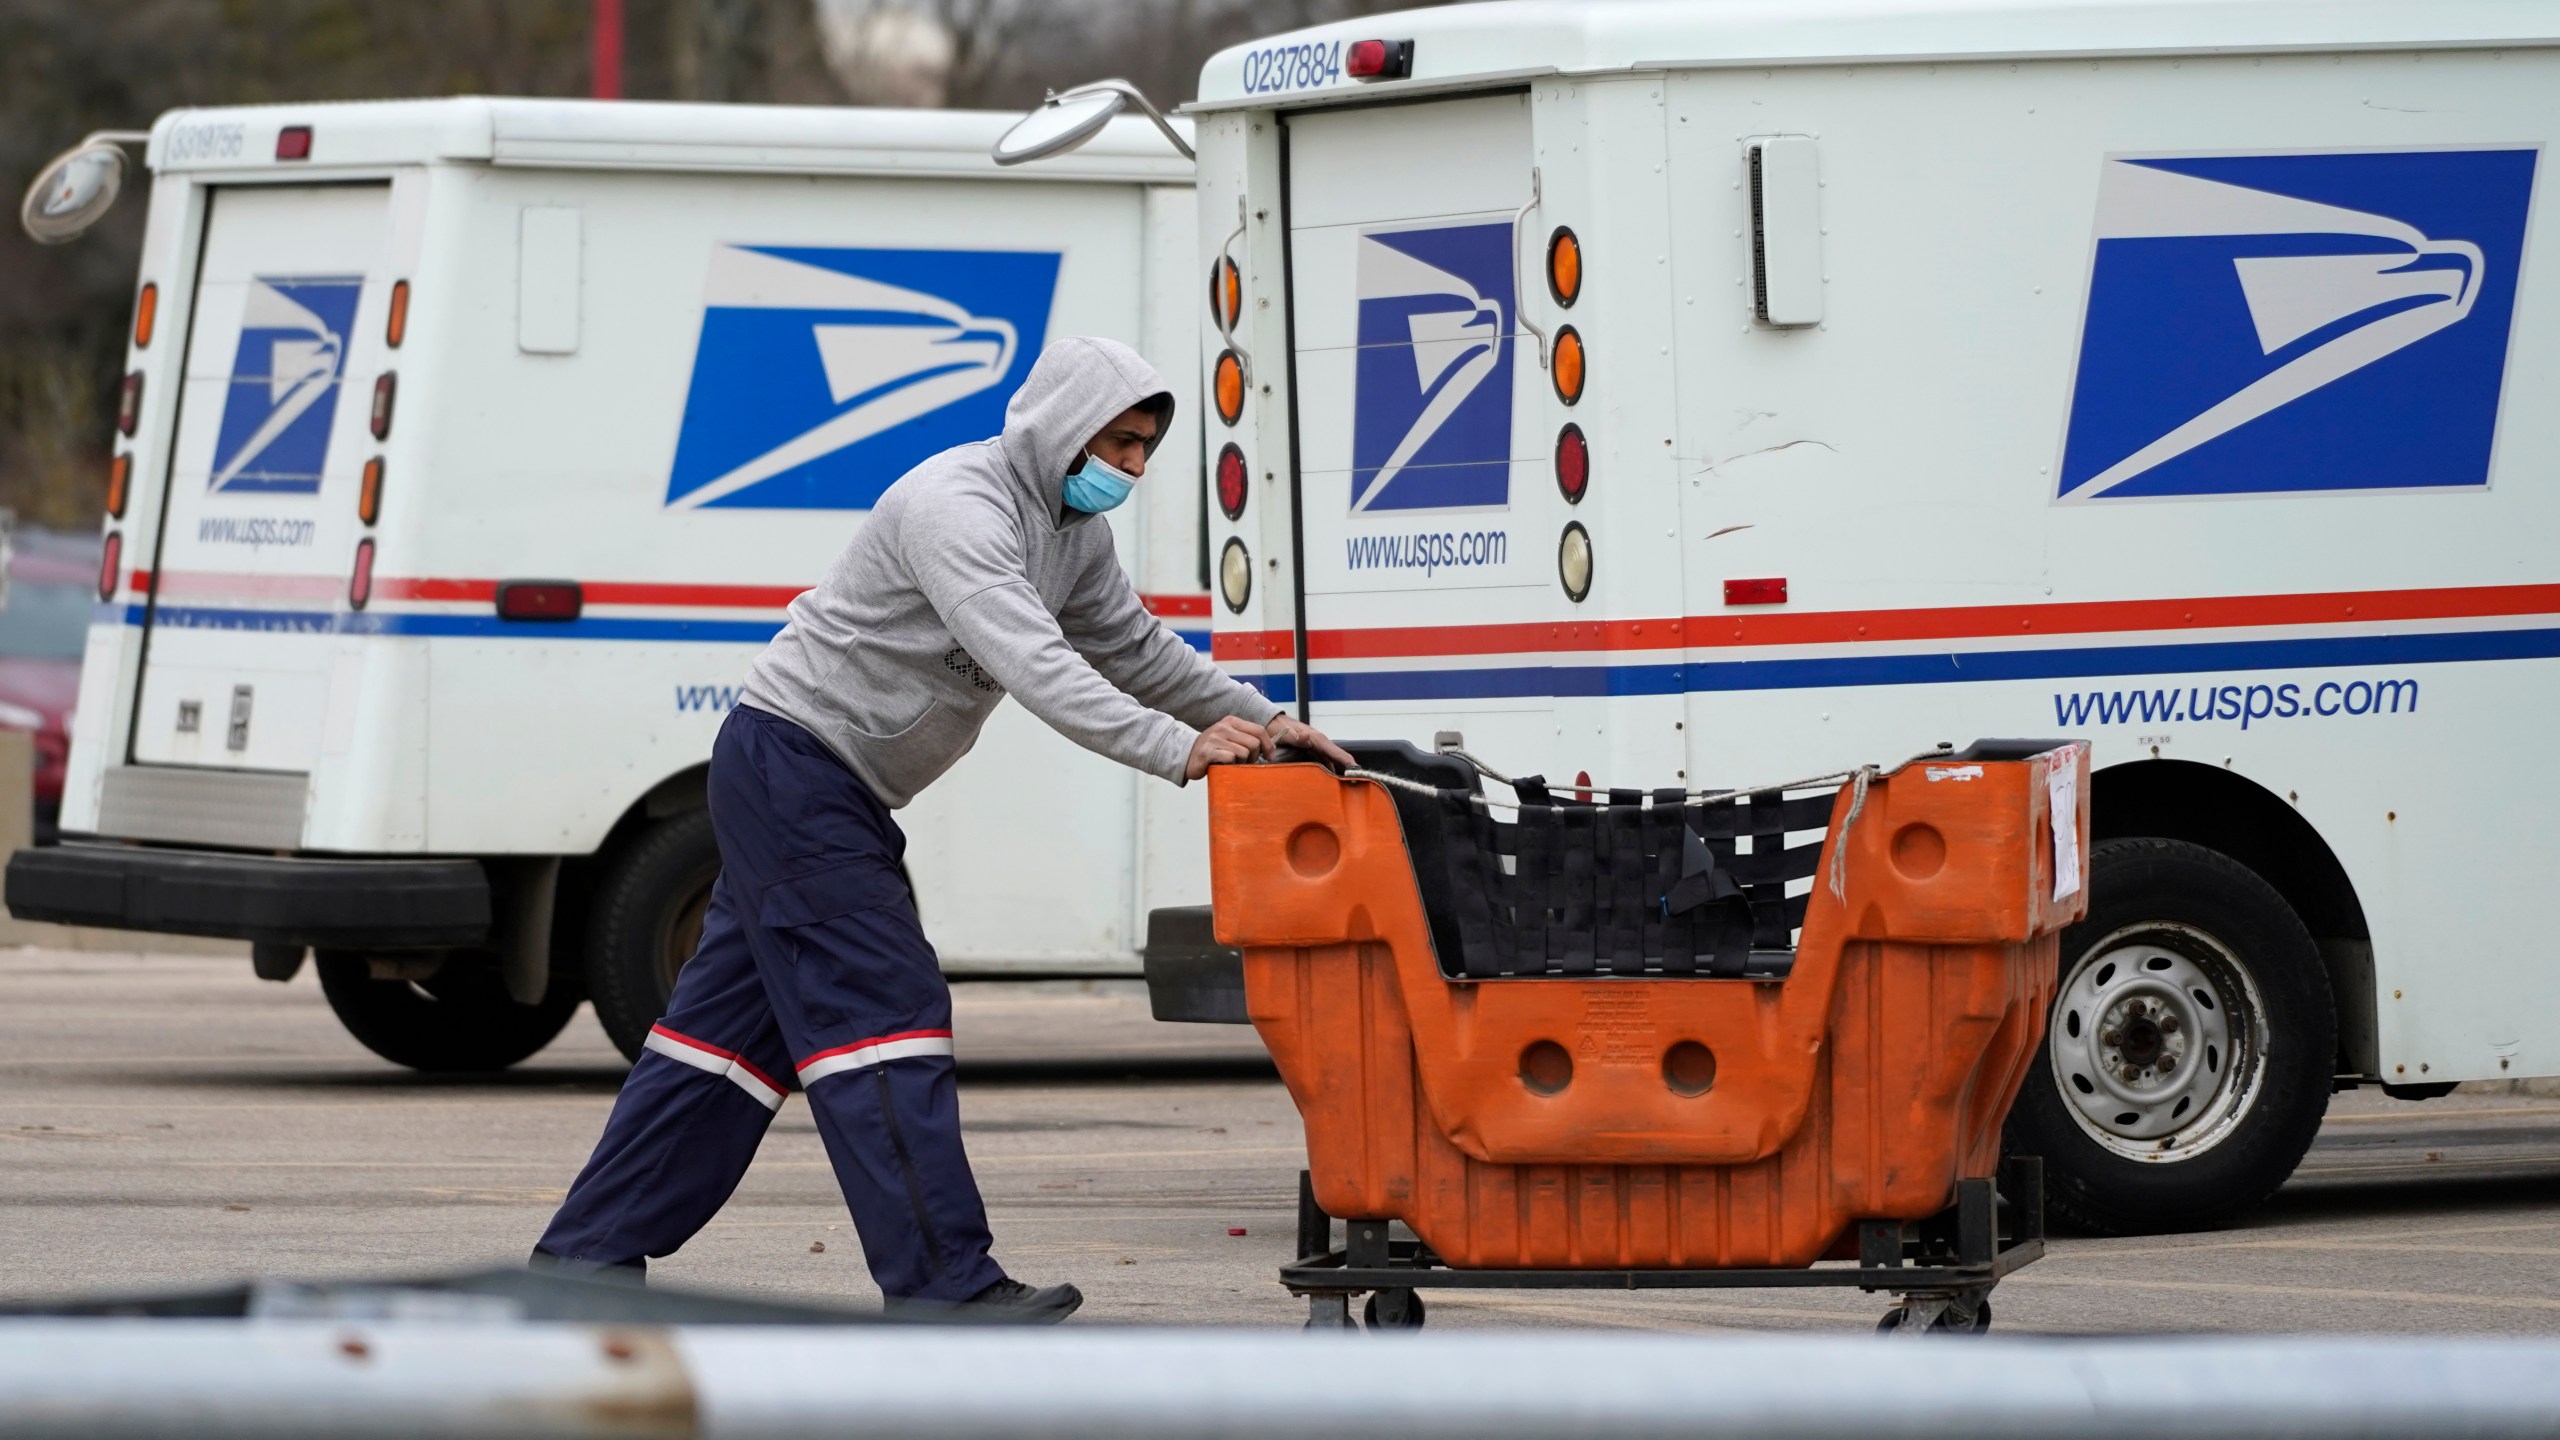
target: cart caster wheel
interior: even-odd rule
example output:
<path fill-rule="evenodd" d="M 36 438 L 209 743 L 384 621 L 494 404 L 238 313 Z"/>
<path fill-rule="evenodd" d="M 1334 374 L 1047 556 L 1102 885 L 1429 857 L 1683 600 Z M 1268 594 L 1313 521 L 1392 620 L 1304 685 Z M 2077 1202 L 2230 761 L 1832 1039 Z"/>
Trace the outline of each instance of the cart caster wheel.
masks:
<path fill-rule="evenodd" d="M 1349 1294 L 1340 1292 L 1309 1295 L 1309 1317 L 1303 1328 L 1312 1331 L 1358 1329 L 1350 1314 Z"/>
<path fill-rule="evenodd" d="M 1980 1334 L 1990 1331 L 1993 1317 L 1991 1303 L 1986 1296 L 1967 1305 L 1962 1300 L 1949 1302 L 1930 1317 L 1925 1326 L 1926 1333 Z M 1879 1334 L 1891 1334 L 1902 1330 L 1914 1311 L 1904 1307 L 1898 1307 L 1883 1316 L 1875 1326 Z"/>
<path fill-rule="evenodd" d="M 1411 1288 L 1398 1288 L 1373 1293 L 1364 1305 L 1363 1318 L 1369 1330 L 1421 1329 L 1425 1323 L 1426 1308 L 1422 1297 Z"/>

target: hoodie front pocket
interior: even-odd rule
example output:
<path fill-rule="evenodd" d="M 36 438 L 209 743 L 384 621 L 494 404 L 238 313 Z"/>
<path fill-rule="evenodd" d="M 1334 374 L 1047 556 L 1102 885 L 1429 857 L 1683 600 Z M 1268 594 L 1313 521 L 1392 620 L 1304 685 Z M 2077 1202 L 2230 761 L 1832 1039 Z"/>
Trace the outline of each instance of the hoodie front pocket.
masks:
<path fill-rule="evenodd" d="M 974 745 L 984 712 L 974 715 L 941 700 L 930 702 L 915 720 L 893 734 L 877 735 L 852 726 L 853 745 L 870 767 L 888 783 L 911 792 L 936 777 Z M 991 709 L 1000 696 L 991 697 L 986 708 Z"/>

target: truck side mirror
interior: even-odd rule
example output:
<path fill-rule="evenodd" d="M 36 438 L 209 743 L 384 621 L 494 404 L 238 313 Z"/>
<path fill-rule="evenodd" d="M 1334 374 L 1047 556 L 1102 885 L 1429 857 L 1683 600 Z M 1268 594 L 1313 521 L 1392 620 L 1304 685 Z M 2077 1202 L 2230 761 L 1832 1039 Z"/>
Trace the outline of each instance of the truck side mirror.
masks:
<path fill-rule="evenodd" d="M 104 131 L 93 133 L 46 165 L 30 186 L 21 207 L 21 225 L 29 236 L 42 245 L 64 244 L 89 230 L 113 205 L 121 192 L 126 162 L 121 144 L 147 142 L 147 132 Z"/>
<path fill-rule="evenodd" d="M 1124 107 L 1133 104 L 1149 118 L 1186 160 L 1196 159 L 1194 149 L 1137 87 L 1124 80 L 1110 79 L 1075 87 L 1064 93 L 1049 92 L 1043 103 L 1001 136 L 990 151 L 999 166 L 1010 166 L 1060 155 L 1080 147 L 1102 131 Z"/>

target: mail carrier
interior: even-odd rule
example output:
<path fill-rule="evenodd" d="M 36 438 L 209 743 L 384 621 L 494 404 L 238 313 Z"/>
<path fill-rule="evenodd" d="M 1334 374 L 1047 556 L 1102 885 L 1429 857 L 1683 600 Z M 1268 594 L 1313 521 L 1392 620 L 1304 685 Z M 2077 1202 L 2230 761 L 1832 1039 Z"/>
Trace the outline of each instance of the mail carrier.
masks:
<path fill-rule="evenodd" d="M 1337 735 L 1430 743 L 1454 731 L 1472 753 L 1563 787 L 1754 783 L 1900 757 L 1919 741 L 2034 734 L 2095 743 L 2093 904 L 2065 941 L 2049 1039 L 2010 1124 L 2012 1146 L 2045 1158 L 2056 1204 L 2082 1223 L 2125 1230 L 2215 1223 L 2264 1198 L 2303 1156 L 2335 1084 L 2422 1098 L 2466 1082 L 2560 1074 L 2560 967 L 2549 876 L 2560 855 L 2560 774 L 2547 755 L 2560 678 L 2560 251 L 2545 153 L 2560 122 L 2560 4 L 2255 0 L 2110 5 L 1817 0 L 1799 4 L 1498 3 L 1342 22 L 1228 50 L 1205 67 L 1197 123 L 1202 264 L 1238 267 L 1237 299 L 1204 328 L 1200 362 L 1223 409 L 1206 441 L 1251 477 L 1212 519 L 1219 655 Z"/>
<path fill-rule="evenodd" d="M 1105 334 L 1186 366 L 1200 305 L 1189 166 L 1144 122 L 1118 122 L 1067 163 L 1002 172 L 985 155 L 1006 117 L 952 113 L 453 99 L 171 112 L 151 132 L 149 217 L 63 821 L 67 844 L 15 857 L 7 897 L 19 916 L 255 940 L 261 975 L 287 979 L 312 950 L 328 997 L 356 1036 L 390 1058 L 431 1069 L 507 1065 L 541 1047 L 588 993 L 618 1043 L 637 1047 L 697 933 L 717 859 L 703 799 L 704 763 L 749 662 L 890 482 L 932 452 L 997 432 L 1006 401 L 1051 336 Z M 1131 971 L 1149 908 L 1207 898 L 1201 798 L 1087 755 L 1009 707 L 967 764 L 904 817 L 924 924 L 954 971 Z M 1124 564 L 1169 625 L 1207 644 L 1198 411 L 1187 399 L 1133 503 L 1112 519 Z M 1063 813 L 1091 843 L 1024 845 Z"/>

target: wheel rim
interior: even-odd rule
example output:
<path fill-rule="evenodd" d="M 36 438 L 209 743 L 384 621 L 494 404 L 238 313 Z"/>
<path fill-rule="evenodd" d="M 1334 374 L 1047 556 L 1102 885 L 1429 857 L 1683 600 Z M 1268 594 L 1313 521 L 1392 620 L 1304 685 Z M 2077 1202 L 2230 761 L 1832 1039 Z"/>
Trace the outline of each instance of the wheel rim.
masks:
<path fill-rule="evenodd" d="M 685 895 L 676 906 L 666 932 L 660 958 L 660 976 L 664 993 L 671 996 L 678 972 L 698 948 L 713 885 L 707 878 L 698 888 Z"/>
<path fill-rule="evenodd" d="M 2250 1111 L 2261 1088 L 2268 1040 L 2264 1007 L 2247 968 L 2228 947 L 2206 931 L 2166 921 L 2121 928 L 2085 949 L 2063 979 L 2047 1035 L 2053 1078 L 2072 1118 L 2101 1148 L 2146 1163 L 2174 1163 L 2205 1154 L 2228 1137 Z"/>

